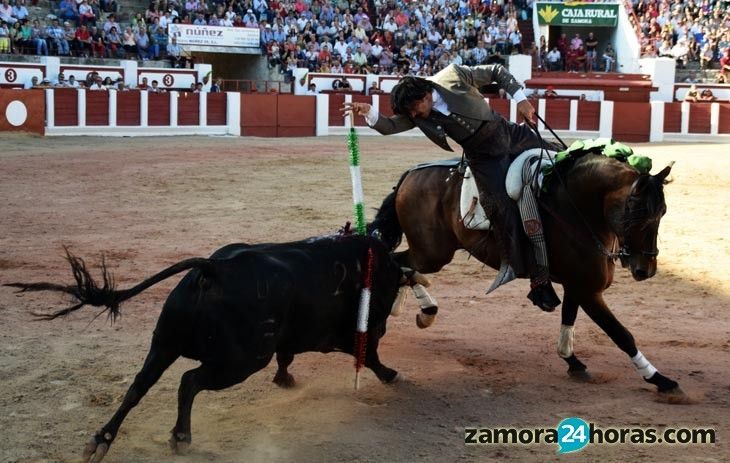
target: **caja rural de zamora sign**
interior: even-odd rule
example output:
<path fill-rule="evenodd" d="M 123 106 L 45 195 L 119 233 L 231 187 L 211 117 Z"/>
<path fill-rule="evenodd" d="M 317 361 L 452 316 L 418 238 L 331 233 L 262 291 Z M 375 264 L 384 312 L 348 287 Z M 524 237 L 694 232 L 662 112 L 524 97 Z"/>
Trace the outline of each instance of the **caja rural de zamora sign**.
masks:
<path fill-rule="evenodd" d="M 616 27 L 618 20 L 618 4 L 594 3 L 584 3 L 580 2 L 566 3 L 555 3 L 537 2 L 539 21 L 539 25 L 566 26 L 585 26 Z"/>

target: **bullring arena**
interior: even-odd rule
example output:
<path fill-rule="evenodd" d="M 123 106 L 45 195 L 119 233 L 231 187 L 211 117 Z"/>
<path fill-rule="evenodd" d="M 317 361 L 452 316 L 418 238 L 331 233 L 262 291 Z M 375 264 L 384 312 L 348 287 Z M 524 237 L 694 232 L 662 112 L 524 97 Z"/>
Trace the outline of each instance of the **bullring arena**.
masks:
<path fill-rule="evenodd" d="M 642 283 L 620 268 L 605 298 L 619 320 L 632 331 L 639 347 L 663 373 L 675 379 L 693 399 L 691 404 L 675 405 L 658 401 L 654 387 L 643 382 L 626 356 L 581 312 L 577 319 L 575 348 L 595 377 L 589 384 L 570 380 L 556 351 L 560 312 L 543 313 L 529 303 L 524 279 L 484 295 L 495 272 L 462 254 L 432 279 L 431 294 L 441 302 L 437 323 L 423 331 L 414 326 L 415 303 L 411 299 L 401 317 L 391 317 L 380 351 L 383 362 L 406 377 L 394 385 L 382 385 L 369 370 L 364 373 L 360 391 L 353 391 L 352 358 L 341 354 L 302 354 L 291 367 L 299 385 L 290 391 L 273 386 L 274 364 L 231 389 L 198 395 L 193 411 L 193 443 L 187 456 L 172 456 L 166 442 L 175 419 L 178 378 L 195 363 L 179 359 L 127 418 L 105 462 L 325 462 L 588 461 L 592 462 L 659 461 L 725 462 L 729 460 L 730 374 L 727 367 L 730 350 L 730 247 L 727 234 L 730 162 L 727 143 L 633 144 L 635 150 L 653 158 L 655 171 L 676 160 L 666 192 L 667 214 L 661 222 L 658 275 Z M 0 153 L 0 186 L 3 218 L 0 228 L 0 281 L 69 281 L 70 273 L 61 248 L 65 245 L 95 266 L 103 252 L 122 289 L 185 257 L 206 256 L 225 243 L 287 241 L 335 231 L 353 215 L 345 139 L 340 136 L 297 138 L 216 137 L 110 138 L 73 137 L 41 138 L 31 135 L 3 134 Z M 143 361 L 163 301 L 179 278 L 172 278 L 122 306 L 122 318 L 112 325 L 89 308 L 53 322 L 35 321 L 32 312 L 65 306 L 67 299 L 44 293 L 17 295 L 9 288 L 0 288 L 0 430 L 0 462 L 78 462 L 84 443 L 113 414 Z M 715 445 L 590 445 L 577 455 L 556 455 L 557 445 L 464 445 L 465 427 L 553 427 L 571 415 L 602 426 L 715 428 Z M 361 142 L 363 180 L 368 219 L 405 169 L 417 163 L 445 156 L 423 137 L 362 137 Z"/>

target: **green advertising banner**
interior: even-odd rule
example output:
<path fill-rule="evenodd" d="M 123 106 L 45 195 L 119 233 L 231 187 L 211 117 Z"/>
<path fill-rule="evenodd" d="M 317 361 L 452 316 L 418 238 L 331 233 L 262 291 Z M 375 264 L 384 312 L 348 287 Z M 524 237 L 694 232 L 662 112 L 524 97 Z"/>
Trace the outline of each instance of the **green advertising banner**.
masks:
<path fill-rule="evenodd" d="M 540 25 L 563 26 L 617 27 L 619 4 L 571 2 L 573 3 L 554 3 L 538 2 L 537 7 Z"/>

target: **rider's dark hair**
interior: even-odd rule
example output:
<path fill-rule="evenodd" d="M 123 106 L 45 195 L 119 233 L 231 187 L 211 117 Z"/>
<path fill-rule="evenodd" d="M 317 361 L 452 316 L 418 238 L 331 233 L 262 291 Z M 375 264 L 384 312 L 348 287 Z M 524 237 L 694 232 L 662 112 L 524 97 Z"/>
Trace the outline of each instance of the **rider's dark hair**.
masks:
<path fill-rule="evenodd" d="M 400 81 L 393 89 L 391 93 L 391 106 L 394 114 L 399 115 L 408 115 L 411 108 L 416 101 L 423 99 L 426 95 L 431 93 L 434 87 L 432 82 L 419 77 L 409 76 L 405 76 Z"/>

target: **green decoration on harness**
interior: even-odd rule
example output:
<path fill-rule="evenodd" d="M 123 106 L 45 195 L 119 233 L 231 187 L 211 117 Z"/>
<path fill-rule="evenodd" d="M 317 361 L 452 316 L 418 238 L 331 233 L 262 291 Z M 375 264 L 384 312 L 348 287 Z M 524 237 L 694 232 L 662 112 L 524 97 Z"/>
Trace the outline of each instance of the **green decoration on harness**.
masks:
<path fill-rule="evenodd" d="M 647 174 L 651 171 L 652 165 L 652 161 L 649 157 L 636 154 L 633 154 L 627 158 L 627 163 L 642 174 Z"/>
<path fill-rule="evenodd" d="M 634 154 L 633 149 L 627 145 L 613 140 L 609 138 L 595 138 L 597 139 L 576 140 L 565 150 L 558 152 L 554 158 L 554 163 L 545 163 L 541 169 L 545 179 L 543 183 L 543 191 L 548 191 L 555 170 L 559 168 L 561 173 L 567 172 L 572 166 L 575 161 L 587 154 L 601 154 L 606 156 L 628 164 L 637 171 L 643 174 L 648 174 L 652 167 L 652 163 L 651 159 L 645 156 Z"/>

